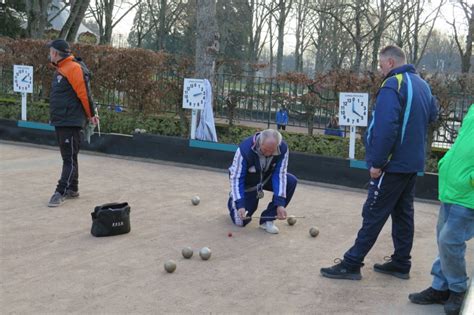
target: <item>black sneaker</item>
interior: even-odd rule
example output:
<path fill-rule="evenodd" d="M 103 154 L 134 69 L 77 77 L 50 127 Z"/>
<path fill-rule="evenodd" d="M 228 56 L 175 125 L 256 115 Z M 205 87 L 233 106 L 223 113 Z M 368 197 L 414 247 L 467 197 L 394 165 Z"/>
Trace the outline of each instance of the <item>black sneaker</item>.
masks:
<path fill-rule="evenodd" d="M 444 305 L 444 309 L 446 314 L 449 315 L 455 315 L 459 314 L 460 310 L 461 309 L 465 294 L 465 292 L 459 292 L 449 291 L 449 298 L 445 304 Z"/>
<path fill-rule="evenodd" d="M 71 199 L 78 198 L 80 195 L 78 191 L 76 191 L 68 189 L 69 190 L 67 190 L 65 195 L 66 199 Z"/>
<path fill-rule="evenodd" d="M 382 264 L 375 264 L 373 268 L 374 268 L 374 271 L 381 273 L 388 274 L 398 278 L 403 279 L 405 280 L 410 278 L 409 273 L 409 269 L 405 268 L 402 268 L 398 266 L 392 261 L 390 257 L 385 257 L 386 263 Z"/>
<path fill-rule="evenodd" d="M 360 267 L 348 267 L 344 265 L 343 260 L 339 259 L 335 259 L 334 261 L 336 265 L 326 268 L 321 268 L 320 273 L 325 277 L 335 279 L 357 280 L 361 280 Z"/>
<path fill-rule="evenodd" d="M 424 305 L 433 304 L 442 304 L 446 303 L 446 302 L 450 296 L 450 292 L 448 290 L 444 291 L 440 291 L 432 288 L 433 287 L 430 287 L 418 293 L 413 293 L 409 294 L 408 298 L 412 303 Z"/>
<path fill-rule="evenodd" d="M 57 207 L 63 204 L 65 200 L 65 196 L 64 196 L 58 192 L 55 192 L 50 199 L 49 204 L 48 202 L 48 207 Z"/>

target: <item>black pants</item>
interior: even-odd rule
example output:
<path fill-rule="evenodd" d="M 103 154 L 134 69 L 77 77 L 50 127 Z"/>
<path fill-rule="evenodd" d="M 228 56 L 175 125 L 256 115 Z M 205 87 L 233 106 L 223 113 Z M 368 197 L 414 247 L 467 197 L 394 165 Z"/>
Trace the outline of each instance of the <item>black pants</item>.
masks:
<path fill-rule="evenodd" d="M 286 125 L 283 125 L 277 124 L 277 130 L 283 129 L 281 130 L 286 130 Z"/>
<path fill-rule="evenodd" d="M 411 266 L 411 258 L 410 253 L 412 248 L 414 232 L 414 209 L 413 205 L 415 190 L 415 185 L 417 174 L 413 173 L 404 174 L 400 173 L 384 173 L 377 179 L 371 179 L 367 199 L 363 207 L 362 213 L 363 221 L 362 226 L 358 233 L 355 243 L 344 255 L 344 263 L 350 266 L 362 266 L 365 257 L 375 243 L 378 236 L 389 216 L 392 218 L 392 236 L 394 247 L 394 252 L 391 258 L 394 263 L 408 272 Z"/>
<path fill-rule="evenodd" d="M 63 162 L 61 177 L 58 182 L 56 189 L 56 191 L 62 194 L 65 194 L 67 190 L 78 191 L 78 154 L 80 149 L 81 135 L 81 127 L 55 127 L 56 134 Z"/>

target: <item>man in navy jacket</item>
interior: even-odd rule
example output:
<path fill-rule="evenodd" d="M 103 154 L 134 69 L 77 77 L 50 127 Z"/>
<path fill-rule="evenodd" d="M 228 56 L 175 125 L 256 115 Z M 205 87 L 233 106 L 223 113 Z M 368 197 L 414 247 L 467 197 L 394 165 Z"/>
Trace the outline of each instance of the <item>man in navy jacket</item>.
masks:
<path fill-rule="evenodd" d="M 280 133 L 272 129 L 267 129 L 243 140 L 236 152 L 231 166 L 229 170 L 230 187 L 231 191 L 228 203 L 229 213 L 234 224 L 243 227 L 251 221 L 251 217 L 257 209 L 259 200 L 263 197 L 264 190 L 273 191 L 273 197 L 266 210 L 262 212 L 260 220 L 260 227 L 269 233 L 275 234 L 279 232 L 273 221 L 277 218 L 283 221 L 287 216 L 286 208 L 292 197 L 296 187 L 297 181 L 296 177 L 287 172 L 289 152 L 287 144 L 283 141 Z"/>
<path fill-rule="evenodd" d="M 367 166 L 371 177 L 368 195 L 362 211 L 363 222 L 353 246 L 344 255 L 344 259 L 331 267 L 321 269 L 321 275 L 331 278 L 361 280 L 360 270 L 365 257 L 372 247 L 389 216 L 392 220 L 392 233 L 394 252 L 385 264 L 374 264 L 374 270 L 403 279 L 408 279 L 411 266 L 411 253 L 414 231 L 414 209 L 413 205 L 415 184 L 417 173 L 424 171 L 426 137 L 428 124 L 437 118 L 436 102 L 427 83 L 417 74 L 413 65 L 407 64 L 404 52 L 398 46 L 388 46 L 380 51 L 379 65 L 385 78 L 377 94 L 375 108 L 365 138 Z"/>

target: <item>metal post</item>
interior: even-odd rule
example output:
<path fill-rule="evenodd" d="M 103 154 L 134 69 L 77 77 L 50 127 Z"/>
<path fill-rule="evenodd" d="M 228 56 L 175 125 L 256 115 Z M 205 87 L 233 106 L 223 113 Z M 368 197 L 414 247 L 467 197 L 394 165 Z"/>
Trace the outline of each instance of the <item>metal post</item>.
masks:
<path fill-rule="evenodd" d="M 198 110 L 194 109 L 192 111 L 191 129 L 191 139 L 195 139 L 195 134 L 197 122 L 197 111 Z"/>
<path fill-rule="evenodd" d="M 27 93 L 23 92 L 22 93 L 22 98 L 21 115 L 21 119 L 24 121 L 28 120 L 27 119 Z"/>
<path fill-rule="evenodd" d="M 349 153 L 349 157 L 350 159 L 354 159 L 355 157 L 355 138 L 356 132 L 355 134 L 356 127 L 353 125 L 351 125 L 350 128 L 350 136 Z"/>
<path fill-rule="evenodd" d="M 273 82 L 273 78 L 271 78 L 270 81 L 269 98 L 268 114 L 267 129 L 271 128 L 270 127 L 271 114 L 272 102 L 272 92 Z"/>

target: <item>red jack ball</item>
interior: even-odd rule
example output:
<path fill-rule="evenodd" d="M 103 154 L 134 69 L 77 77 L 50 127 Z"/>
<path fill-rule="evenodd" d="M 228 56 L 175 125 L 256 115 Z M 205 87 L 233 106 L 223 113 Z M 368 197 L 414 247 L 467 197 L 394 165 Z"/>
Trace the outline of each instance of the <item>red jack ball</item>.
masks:
<path fill-rule="evenodd" d="M 230 231 L 228 234 L 228 237 L 232 237 L 232 233 Z"/>

